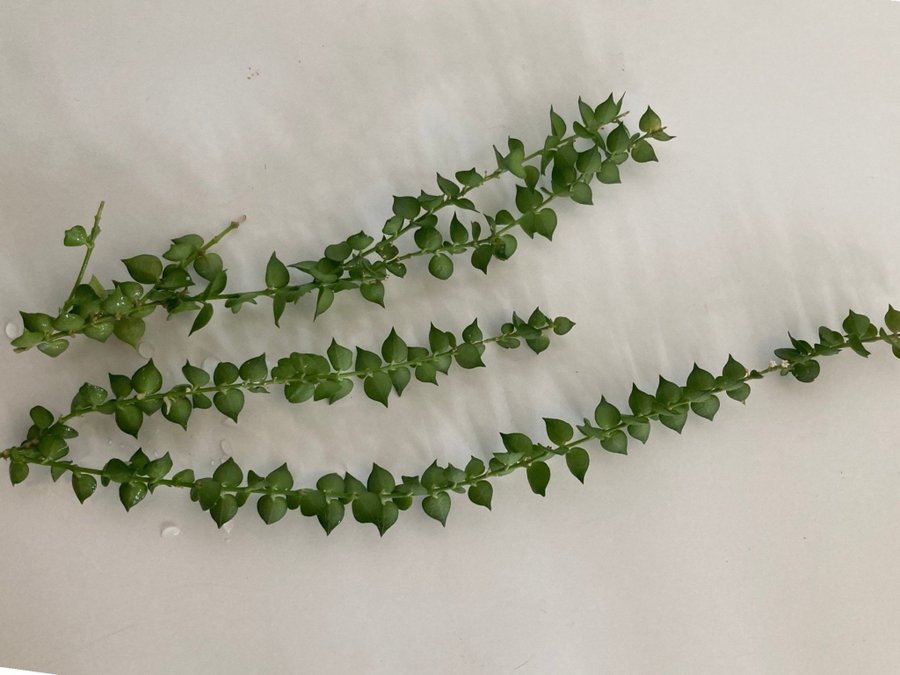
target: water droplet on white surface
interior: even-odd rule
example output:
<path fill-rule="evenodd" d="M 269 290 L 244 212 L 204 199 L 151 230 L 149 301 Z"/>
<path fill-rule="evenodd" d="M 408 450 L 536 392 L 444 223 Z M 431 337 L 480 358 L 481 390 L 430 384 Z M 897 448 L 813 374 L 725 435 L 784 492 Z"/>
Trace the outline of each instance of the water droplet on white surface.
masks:
<path fill-rule="evenodd" d="M 219 360 L 213 357 L 207 357 L 202 363 L 202 369 L 210 373 L 215 369 L 217 364 L 218 366 Z"/>
<path fill-rule="evenodd" d="M 170 522 L 166 522 L 161 525 L 160 536 L 165 539 L 171 539 L 176 537 L 181 534 L 181 529 L 174 523 Z"/>
<path fill-rule="evenodd" d="M 6 324 L 5 331 L 6 335 L 10 338 L 14 338 L 18 336 L 21 331 L 19 326 L 15 321 L 11 321 Z"/>
<path fill-rule="evenodd" d="M 145 341 L 140 343 L 138 347 L 138 352 L 141 357 L 148 359 L 153 358 L 156 352 L 155 346 L 151 343 Z"/>
<path fill-rule="evenodd" d="M 232 456 L 232 448 L 231 443 L 227 440 L 222 440 L 220 443 L 220 451 L 222 455 L 223 459 L 227 457 Z"/>

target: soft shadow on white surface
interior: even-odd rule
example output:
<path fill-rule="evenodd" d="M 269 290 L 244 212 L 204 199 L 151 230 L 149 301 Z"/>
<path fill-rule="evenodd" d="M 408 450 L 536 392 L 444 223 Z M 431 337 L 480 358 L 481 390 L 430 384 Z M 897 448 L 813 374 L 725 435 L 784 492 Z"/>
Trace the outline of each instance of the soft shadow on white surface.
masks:
<path fill-rule="evenodd" d="M 487 370 L 453 372 L 438 388 L 416 383 L 386 411 L 357 393 L 332 408 L 251 397 L 238 426 L 223 425 L 216 413 L 197 414 L 188 434 L 152 419 L 142 444 L 202 470 L 221 457 L 223 439 L 240 462 L 264 470 L 286 460 L 304 481 L 331 470 L 365 473 L 373 460 L 400 474 L 493 451 L 499 430 L 542 435 L 542 415 L 580 420 L 604 394 L 623 402 L 633 381 L 650 389 L 659 373 L 681 380 L 694 362 L 719 368 L 731 352 L 748 365 L 764 365 L 788 332 L 809 337 L 820 323 L 837 324 L 849 306 L 876 316 L 900 301 L 898 149 L 900 5 L 811 0 L 791 3 L 594 2 L 250 3 L 8 3 L 0 33 L 2 239 L 0 323 L 14 322 L 17 310 L 55 307 L 79 264 L 61 244 L 63 228 L 89 220 L 101 198 L 108 203 L 93 270 L 102 279 L 123 277 L 120 257 L 164 249 L 167 238 L 194 231 L 209 235 L 240 214 L 249 219 L 222 247 L 234 287 L 258 284 L 272 249 L 286 260 L 302 259 L 361 227 L 375 233 L 390 212 L 391 196 L 431 188 L 433 175 L 492 163 L 491 145 L 514 135 L 532 146 L 543 138 L 550 104 L 571 118 L 578 95 L 596 101 L 622 90 L 633 114 L 650 103 L 679 138 L 659 147 L 660 164 L 627 167 L 621 185 L 596 191 L 595 207 L 563 206 L 555 241 L 522 241 L 515 257 L 484 276 L 460 263 L 452 280 L 438 283 L 420 266 L 387 285 L 387 311 L 347 294 L 313 325 L 308 301 L 288 310 L 280 332 L 270 325 L 267 305 L 221 316 L 188 341 L 189 319 L 152 317 L 147 333 L 158 364 L 170 378 L 184 361 L 325 350 L 330 339 L 375 348 L 393 326 L 410 341 L 425 341 L 429 322 L 458 331 L 476 315 L 487 329 L 537 305 L 579 324 L 543 354 L 490 352 Z M 316 524 L 295 514 L 267 529 L 249 509 L 224 533 L 182 495 L 161 491 L 127 515 L 108 490 L 79 506 L 68 486 L 37 477 L 14 489 L 0 480 L 3 588 L 0 665 L 66 673 L 342 672 L 883 673 L 900 669 L 896 527 L 899 472 L 896 360 L 880 353 L 864 362 L 852 355 L 837 357 L 810 388 L 788 380 L 763 381 L 745 407 L 728 402 L 713 426 L 694 420 L 681 437 L 659 429 L 627 458 L 597 453 L 583 488 L 557 463 L 546 500 L 530 494 L 523 476 L 497 481 L 493 514 L 457 499 L 444 531 L 415 508 L 380 541 L 373 528 L 347 523 L 325 539 Z M 20 438 L 30 404 L 64 409 L 79 383 L 134 370 L 140 359 L 125 345 L 77 342 L 59 359 L 0 351 L 3 448 Z M 134 448 L 107 420 L 85 423 L 75 452 L 95 462 Z"/>

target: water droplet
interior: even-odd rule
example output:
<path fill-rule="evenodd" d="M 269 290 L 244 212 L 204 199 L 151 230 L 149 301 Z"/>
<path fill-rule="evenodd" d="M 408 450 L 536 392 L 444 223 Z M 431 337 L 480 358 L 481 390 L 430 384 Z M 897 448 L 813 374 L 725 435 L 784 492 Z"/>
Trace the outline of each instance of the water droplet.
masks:
<path fill-rule="evenodd" d="M 175 523 L 169 522 L 164 522 L 161 526 L 160 532 L 160 536 L 165 539 L 171 539 L 176 537 L 181 534 L 181 529 Z"/>
<path fill-rule="evenodd" d="M 228 417 L 224 417 L 222 420 L 222 425 L 229 427 L 235 427 L 237 426 L 237 422 L 236 422 L 232 419 Z"/>
<path fill-rule="evenodd" d="M 141 357 L 148 359 L 153 358 L 156 352 L 155 346 L 151 343 L 145 341 L 140 343 L 138 347 L 138 352 Z"/>
<path fill-rule="evenodd" d="M 222 440 L 220 443 L 220 451 L 223 458 L 232 456 L 233 454 L 231 443 L 227 440 Z"/>
<path fill-rule="evenodd" d="M 21 332 L 20 327 L 16 321 L 11 321 L 6 324 L 5 331 L 6 335 L 11 339 L 17 337 Z"/>
<path fill-rule="evenodd" d="M 213 357 L 207 357 L 202 363 L 202 369 L 210 373 L 214 370 L 216 366 L 219 362 L 219 360 Z"/>

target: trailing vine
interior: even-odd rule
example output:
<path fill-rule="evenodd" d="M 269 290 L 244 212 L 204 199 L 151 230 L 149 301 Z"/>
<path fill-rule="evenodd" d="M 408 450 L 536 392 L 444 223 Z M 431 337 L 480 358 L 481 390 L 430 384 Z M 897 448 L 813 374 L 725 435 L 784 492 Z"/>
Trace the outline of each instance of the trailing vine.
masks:
<path fill-rule="evenodd" d="M 21 312 L 24 329 L 11 343 L 18 352 L 35 347 L 54 358 L 66 350 L 71 339 L 79 335 L 103 342 L 112 336 L 136 347 L 145 333 L 145 318 L 161 307 L 169 315 L 195 313 L 191 334 L 209 324 L 218 302 L 236 314 L 246 303 L 255 304 L 259 298 L 270 298 L 276 326 L 288 304 L 295 304 L 307 294 L 316 293 L 314 318 L 331 308 L 336 293 L 355 289 L 368 301 L 384 306 L 384 282 L 391 277 L 405 277 L 409 260 L 426 257 L 429 274 L 444 281 L 454 273 L 454 257 L 467 253 L 471 264 L 486 274 L 492 260 L 506 261 L 517 251 L 516 229 L 532 239 L 536 234 L 551 240 L 557 225 L 557 215 L 550 203 L 565 198 L 584 205 L 593 203 L 592 183 L 613 184 L 621 182 L 619 166 L 630 158 L 639 164 L 658 160 L 651 142 L 671 140 L 657 114 L 649 107 L 639 120 L 640 133 L 631 133 L 623 121 L 622 100 L 611 95 L 596 107 L 578 100 L 581 120 L 572 122 L 572 134 L 565 120 L 550 108 L 550 131 L 540 149 L 528 152 L 520 140 L 509 137 L 505 154 L 494 146 L 496 169 L 483 173 L 474 168 L 456 172 L 453 180 L 437 174 L 437 193 L 393 197 L 392 215 L 385 221 L 380 239 L 361 231 L 326 247 L 320 258 L 284 264 L 274 252 L 266 265 L 263 289 L 226 291 L 228 277 L 223 258 L 212 249 L 241 223 L 237 220 L 206 242 L 198 233 L 178 236 L 161 256 L 145 253 L 122 260 L 131 279 L 104 286 L 96 277 L 83 281 L 99 236 L 104 203 L 100 204 L 90 231 L 80 224 L 65 231 L 64 245 L 84 248 L 84 258 L 72 289 L 54 316 L 44 312 Z M 504 208 L 493 213 L 481 212 L 469 196 L 478 188 L 507 174 L 516 179 L 514 200 L 519 216 Z M 293 268 L 311 278 L 299 283 L 291 278 Z M 439 215 L 453 208 L 449 221 L 441 225 Z M 206 283 L 198 291 L 198 280 Z"/>
<path fill-rule="evenodd" d="M 451 506 L 451 493 L 466 494 L 472 503 L 491 509 L 493 492 L 492 479 L 523 470 L 532 492 L 545 497 L 551 476 L 549 461 L 555 456 L 564 456 L 568 470 L 582 483 L 590 464 L 590 454 L 583 446 L 596 442 L 603 451 L 627 455 L 629 438 L 646 443 L 654 421 L 680 434 L 690 413 L 712 421 L 720 407 L 720 394 L 743 403 L 751 393 L 750 382 L 775 372 L 808 384 L 820 374 L 820 359 L 849 349 L 866 358 L 869 344 L 880 342 L 890 344 L 893 354 L 900 359 L 900 312 L 889 306 L 882 327 L 876 327 L 867 316 L 851 311 L 842 324 L 843 332 L 820 326 L 816 344 L 790 337 L 790 346 L 774 350 L 776 359 L 763 369 L 749 369 L 730 356 L 718 376 L 695 365 L 682 386 L 661 377 L 653 395 L 633 385 L 624 411 L 603 397 L 590 418 L 577 425 L 560 419 L 544 418 L 548 442 L 536 442 L 523 433 L 501 433 L 502 448 L 486 461 L 473 456 L 463 469 L 434 462 L 419 475 L 396 478 L 387 470 L 375 463 L 365 482 L 351 475 L 325 474 L 311 487 L 297 487 L 286 463 L 264 474 L 243 470 L 232 457 L 220 465 L 211 476 L 198 478 L 190 468 L 172 474 L 173 461 L 169 453 L 152 460 L 139 448 L 128 461 L 113 458 L 102 467 L 85 466 L 65 459 L 69 451 L 67 441 L 78 434 L 40 406 L 32 409 L 34 442 L 2 451 L 0 456 L 9 460 L 10 480 L 15 486 L 28 478 L 31 465 L 46 466 L 55 480 L 69 472 L 74 493 L 82 503 L 94 494 L 98 485 L 118 484 L 119 499 L 128 511 L 160 486 L 189 490 L 190 497 L 221 527 L 255 496 L 258 516 L 269 525 L 282 519 L 290 509 L 317 520 L 327 534 L 343 521 L 348 505 L 356 522 L 373 524 L 382 536 L 418 498 L 425 514 L 445 525 Z"/>

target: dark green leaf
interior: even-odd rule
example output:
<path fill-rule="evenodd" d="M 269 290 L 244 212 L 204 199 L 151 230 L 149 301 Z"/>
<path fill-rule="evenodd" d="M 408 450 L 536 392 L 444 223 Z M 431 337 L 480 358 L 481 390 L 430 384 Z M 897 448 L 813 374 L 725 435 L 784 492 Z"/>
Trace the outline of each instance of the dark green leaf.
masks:
<path fill-rule="evenodd" d="M 145 331 L 145 323 L 143 319 L 139 318 L 130 317 L 117 320 L 114 325 L 113 332 L 117 338 L 133 347 L 137 347 Z"/>
<path fill-rule="evenodd" d="M 408 347 L 402 338 L 396 332 L 392 327 L 390 334 L 383 343 L 381 351 L 386 362 L 391 363 L 398 363 L 406 360 L 408 353 Z"/>
<path fill-rule="evenodd" d="M 375 372 L 364 380 L 364 392 L 369 398 L 381 403 L 386 407 L 388 406 L 388 400 L 392 385 L 390 377 L 385 372 Z"/>
<path fill-rule="evenodd" d="M 613 453 L 623 454 L 627 454 L 627 437 L 623 431 L 617 429 L 610 432 L 608 436 L 600 439 L 601 446 L 606 450 Z"/>
<path fill-rule="evenodd" d="M 272 524 L 282 519 L 286 513 L 288 508 L 286 499 L 282 496 L 276 496 L 265 494 L 260 497 L 257 503 L 257 511 L 263 521 L 267 524 Z"/>
<path fill-rule="evenodd" d="M 220 529 L 226 523 L 234 518 L 237 513 L 239 507 L 235 496 L 231 494 L 222 494 L 210 509 L 210 515 Z"/>
<path fill-rule="evenodd" d="M 73 490 L 80 503 L 84 503 L 96 491 L 97 483 L 96 479 L 91 474 L 85 474 L 73 473 L 72 478 L 72 484 Z"/>
<path fill-rule="evenodd" d="M 691 408 L 694 413 L 708 420 L 712 421 L 721 404 L 715 395 L 710 395 L 708 399 L 701 401 L 695 401 L 691 403 Z"/>
<path fill-rule="evenodd" d="M 54 415 L 48 410 L 42 406 L 33 406 L 30 411 L 30 416 L 35 425 L 40 429 L 45 429 L 51 426 L 55 419 Z"/>
<path fill-rule="evenodd" d="M 13 460 L 9 465 L 9 476 L 12 485 L 16 485 L 24 481 L 29 474 L 29 465 L 25 462 Z"/>
<path fill-rule="evenodd" d="M 594 416 L 599 427 L 604 430 L 609 430 L 618 426 L 621 421 L 621 415 L 618 409 L 607 401 L 604 396 L 596 409 Z"/>
<path fill-rule="evenodd" d="M 574 430 L 571 424 L 562 420 L 554 418 L 543 418 L 545 423 L 548 438 L 553 443 L 559 446 L 567 443 L 574 437 Z"/>
<path fill-rule="evenodd" d="M 114 415 L 116 424 L 120 430 L 136 438 L 143 421 L 143 413 L 136 405 L 130 404 L 122 404 L 117 406 Z"/>
<path fill-rule="evenodd" d="M 792 365 L 791 372 L 795 378 L 801 382 L 808 383 L 814 381 L 818 376 L 820 372 L 820 366 L 818 362 L 813 360 L 803 362 Z"/>
<path fill-rule="evenodd" d="M 451 506 L 451 500 L 449 496 L 446 492 L 439 492 L 435 494 L 425 497 L 422 502 L 422 508 L 427 515 L 437 520 L 444 526 L 446 525 L 446 519 Z"/>
<path fill-rule="evenodd" d="M 285 286 L 289 283 L 289 273 L 287 268 L 277 257 L 276 253 L 273 252 L 267 264 L 265 274 L 265 281 L 267 288 L 272 289 L 281 288 Z"/>
<path fill-rule="evenodd" d="M 374 493 L 389 493 L 393 491 L 396 485 L 395 480 L 390 472 L 374 463 L 367 482 L 367 491 Z"/>
<path fill-rule="evenodd" d="M 191 335 L 200 330 L 208 324 L 212 317 L 214 312 L 213 304 L 205 303 L 198 313 L 193 322 L 189 333 Z"/>
<path fill-rule="evenodd" d="M 656 132 L 662 129 L 662 122 L 658 115 L 649 106 L 639 120 L 639 126 L 640 130 L 646 133 Z"/>
<path fill-rule="evenodd" d="M 511 453 L 530 454 L 533 447 L 533 442 L 527 435 L 520 433 L 515 432 L 511 433 L 500 433 L 504 447 Z"/>
<path fill-rule="evenodd" d="M 638 140 L 634 145 L 631 151 L 631 155 L 635 162 L 642 163 L 659 161 L 651 144 L 645 140 Z"/>
<path fill-rule="evenodd" d="M 589 205 L 593 204 L 592 197 L 592 191 L 589 185 L 585 182 L 579 181 L 572 186 L 571 192 L 571 196 L 574 201 L 581 204 Z"/>
<path fill-rule="evenodd" d="M 582 483 L 584 483 L 585 474 L 588 469 L 590 461 L 587 451 L 579 447 L 573 447 L 566 454 L 566 464 L 571 473 Z"/>
<path fill-rule="evenodd" d="M 224 361 L 217 364 L 214 370 L 213 377 L 214 384 L 217 386 L 232 384 L 237 381 L 240 374 L 238 367 L 234 364 L 226 361 Z"/>
<path fill-rule="evenodd" d="M 243 407 L 245 398 L 243 392 L 239 389 L 231 388 L 226 390 L 217 392 L 213 398 L 213 402 L 217 410 L 237 423 L 238 416 Z"/>
<path fill-rule="evenodd" d="M 480 352 L 476 346 L 468 343 L 464 343 L 459 346 L 455 356 L 457 362 L 462 368 L 469 369 L 485 366 L 482 361 Z"/>
<path fill-rule="evenodd" d="M 326 505 L 322 513 L 317 514 L 318 521 L 326 533 L 326 535 L 330 534 L 343 520 L 345 509 L 344 505 L 338 501 L 329 501 Z"/>
<path fill-rule="evenodd" d="M 392 209 L 394 214 L 406 220 L 414 220 L 420 211 L 420 206 L 419 202 L 415 197 L 405 196 L 394 196 Z"/>
<path fill-rule="evenodd" d="M 162 378 L 161 374 L 151 358 L 146 364 L 138 369 L 132 377 L 132 386 L 136 393 L 145 395 L 155 393 L 159 391 L 162 385 Z"/>
<path fill-rule="evenodd" d="M 482 480 L 471 485 L 468 490 L 468 497 L 474 504 L 483 506 L 490 510 L 493 493 L 493 488 L 490 482 Z"/>
<path fill-rule="evenodd" d="M 229 458 L 218 466 L 213 474 L 213 479 L 223 485 L 231 487 L 239 485 L 243 479 L 243 472 L 233 458 Z"/>
<path fill-rule="evenodd" d="M 543 461 L 535 461 L 528 465 L 526 472 L 529 484 L 533 492 L 542 496 L 546 496 L 546 488 L 550 479 L 550 467 Z"/>
<path fill-rule="evenodd" d="M 138 481 L 130 481 L 121 484 L 119 488 L 119 498 L 124 507 L 128 511 L 145 497 L 147 493 L 147 487 L 145 483 Z"/>
<path fill-rule="evenodd" d="M 192 366 L 188 360 L 182 368 L 182 373 L 191 385 L 196 388 L 205 386 L 210 380 L 209 374 L 204 370 L 193 365 Z"/>
<path fill-rule="evenodd" d="M 384 287 L 381 281 L 373 281 L 375 282 L 366 283 L 360 286 L 360 292 L 365 299 L 369 301 L 384 307 Z"/>
<path fill-rule="evenodd" d="M 432 257 L 429 262 L 428 267 L 429 272 L 435 277 L 441 280 L 447 280 L 452 274 L 454 269 L 454 265 L 451 259 L 447 255 L 439 254 Z"/>
<path fill-rule="evenodd" d="M 246 382 L 260 382 L 265 380 L 268 376 L 268 367 L 266 363 L 265 354 L 261 354 L 246 361 L 240 366 L 239 371 L 240 378 Z"/>
<path fill-rule="evenodd" d="M 185 429 L 193 408 L 191 402 L 185 397 L 177 397 L 170 401 L 167 407 L 164 406 L 163 413 L 164 418 L 180 426 Z"/>
<path fill-rule="evenodd" d="M 159 279 L 162 274 L 163 268 L 163 264 L 157 257 L 147 254 L 143 254 L 134 257 L 122 260 L 126 267 L 130 276 L 136 281 L 143 284 L 155 284 Z"/>

